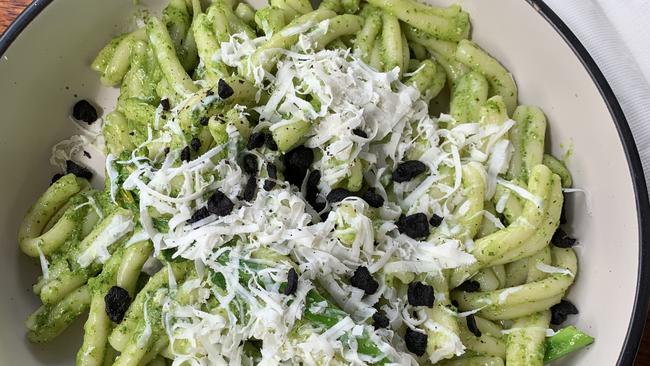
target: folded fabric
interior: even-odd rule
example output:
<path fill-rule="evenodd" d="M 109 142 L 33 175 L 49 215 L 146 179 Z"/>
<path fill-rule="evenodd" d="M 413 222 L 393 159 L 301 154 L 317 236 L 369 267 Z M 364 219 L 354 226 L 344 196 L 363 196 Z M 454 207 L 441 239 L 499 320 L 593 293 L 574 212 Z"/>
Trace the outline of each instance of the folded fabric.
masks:
<path fill-rule="evenodd" d="M 628 0 L 624 1 L 612 0 L 546 0 L 547 4 L 558 14 L 576 35 L 594 59 L 610 84 L 626 116 L 635 139 L 641 158 L 645 173 L 646 183 L 650 183 L 650 120 L 648 116 L 650 109 L 650 50 L 648 43 L 650 39 L 650 29 L 647 25 L 647 19 L 650 14 L 650 3 L 646 0 Z"/>

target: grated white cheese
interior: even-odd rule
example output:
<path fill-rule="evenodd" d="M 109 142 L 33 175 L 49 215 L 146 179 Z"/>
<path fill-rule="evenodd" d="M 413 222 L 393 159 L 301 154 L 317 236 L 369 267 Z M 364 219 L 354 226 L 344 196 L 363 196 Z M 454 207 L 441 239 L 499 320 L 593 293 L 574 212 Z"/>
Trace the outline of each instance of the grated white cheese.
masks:
<path fill-rule="evenodd" d="M 82 268 L 89 266 L 93 262 L 97 260 L 101 263 L 105 263 L 110 258 L 109 247 L 127 234 L 133 230 L 134 225 L 132 216 L 121 214 L 115 214 L 105 228 L 99 233 L 85 250 L 81 253 L 77 259 L 77 261 Z"/>
<path fill-rule="evenodd" d="M 524 188 L 517 185 L 506 180 L 499 178 L 496 182 L 507 188 L 518 195 L 522 198 L 528 200 L 532 202 L 539 208 L 543 208 L 543 202 L 542 198 L 535 195 L 530 192 Z"/>
<path fill-rule="evenodd" d="M 565 268 L 557 267 L 546 264 L 546 263 L 545 263 L 540 262 L 536 263 L 536 268 L 542 272 L 552 274 L 558 274 L 567 275 L 572 277 L 576 276 L 571 271 Z"/>

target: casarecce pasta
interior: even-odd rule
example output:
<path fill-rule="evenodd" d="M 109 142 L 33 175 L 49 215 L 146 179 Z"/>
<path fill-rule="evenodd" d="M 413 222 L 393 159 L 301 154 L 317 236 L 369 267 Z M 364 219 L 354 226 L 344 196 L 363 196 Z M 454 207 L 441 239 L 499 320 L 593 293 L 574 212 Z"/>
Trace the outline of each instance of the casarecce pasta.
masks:
<path fill-rule="evenodd" d="M 205 6 L 198 0 L 171 0 L 159 17 L 144 11 L 138 13 L 140 28 L 109 41 L 91 65 L 106 86 L 120 87 L 117 107 L 99 122 L 105 144 L 83 140 L 105 153 L 106 165 L 94 173 L 106 176 L 103 189 L 89 184 L 90 172 L 71 156 L 66 174 L 57 177 L 27 213 L 17 235 L 22 252 L 40 261 L 43 273 L 32 289 L 44 304 L 27 319 L 28 339 L 46 343 L 61 334 L 76 318 L 88 313 L 76 365 L 346 365 L 543 365 L 594 342 L 591 337 L 572 326 L 550 331 L 578 310 L 564 297 L 579 273 L 574 242 L 561 228 L 564 190 L 574 184 L 570 171 L 545 146 L 547 119 L 540 107 L 519 104 L 516 82 L 503 65 L 470 39 L 470 17 L 460 6 L 436 7 L 409 0 L 325 0 L 315 9 L 308 0 L 274 0 L 260 9 L 232 0 L 216 0 Z M 74 109 L 93 108 L 88 102 Z"/>

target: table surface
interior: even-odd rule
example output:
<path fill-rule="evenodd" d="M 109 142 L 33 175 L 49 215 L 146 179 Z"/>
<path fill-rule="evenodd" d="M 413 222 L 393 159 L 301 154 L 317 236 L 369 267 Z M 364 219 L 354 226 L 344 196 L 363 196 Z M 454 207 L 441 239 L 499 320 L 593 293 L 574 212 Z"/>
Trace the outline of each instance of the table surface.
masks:
<path fill-rule="evenodd" d="M 29 0 L 0 0 L 0 34 L 8 27 L 15 17 L 17 17 L 20 13 L 31 1 Z M 645 332 L 637 357 L 635 364 L 635 366 L 650 366 L 650 326 L 647 321 Z"/>

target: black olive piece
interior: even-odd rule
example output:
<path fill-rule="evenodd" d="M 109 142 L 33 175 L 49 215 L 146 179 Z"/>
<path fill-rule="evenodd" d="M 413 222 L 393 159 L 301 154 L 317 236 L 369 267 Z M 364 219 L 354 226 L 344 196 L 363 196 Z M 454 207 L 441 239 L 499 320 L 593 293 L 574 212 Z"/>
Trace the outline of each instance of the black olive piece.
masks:
<path fill-rule="evenodd" d="M 480 291 L 480 286 L 479 282 L 472 280 L 467 280 L 458 286 L 457 289 L 467 292 L 476 292 Z"/>
<path fill-rule="evenodd" d="M 451 306 L 452 305 L 457 309 L 459 308 L 459 304 L 457 300 L 452 300 L 451 302 Z"/>
<path fill-rule="evenodd" d="M 427 217 L 424 213 L 417 213 L 410 215 L 406 216 L 402 216 L 397 220 L 396 224 L 399 232 L 404 234 L 414 239 L 418 239 L 427 237 L 429 235 L 430 231 L 429 223 Z"/>
<path fill-rule="evenodd" d="M 332 204 L 339 202 L 343 200 L 348 197 L 354 196 L 354 194 L 348 190 L 344 188 L 336 188 L 331 191 L 328 194 L 326 198 L 329 203 Z"/>
<path fill-rule="evenodd" d="M 210 213 L 208 209 L 204 206 L 195 211 L 192 215 L 191 218 L 186 221 L 189 225 L 190 224 L 197 222 L 210 216 Z"/>
<path fill-rule="evenodd" d="M 267 163 L 266 168 L 268 176 L 271 179 L 277 179 L 277 168 L 275 164 L 271 163 Z"/>
<path fill-rule="evenodd" d="M 355 271 L 353 275 L 350 279 L 351 285 L 360 289 L 364 290 L 365 294 L 369 295 L 375 293 L 379 287 L 379 283 L 373 278 L 369 271 L 367 267 L 363 266 L 359 266 Z"/>
<path fill-rule="evenodd" d="M 321 178 L 321 174 L 320 170 L 314 170 L 309 173 L 307 180 L 306 189 L 306 201 L 314 206 L 317 196 L 319 192 L 318 187 Z"/>
<path fill-rule="evenodd" d="M 412 353 L 418 356 L 423 356 L 426 350 L 427 345 L 428 341 L 428 337 L 426 333 L 421 332 L 413 330 L 407 327 L 404 339 L 407 349 Z"/>
<path fill-rule="evenodd" d="M 303 146 L 299 146 L 288 152 L 284 156 L 284 164 L 285 168 L 284 173 L 285 179 L 290 183 L 299 187 L 301 186 L 309 168 L 313 162 L 314 158 L 313 150 Z"/>
<path fill-rule="evenodd" d="M 92 158 L 89 152 L 88 152 L 84 150 L 83 153 L 83 154 L 86 158 L 90 159 Z"/>
<path fill-rule="evenodd" d="M 482 333 L 477 325 L 476 320 L 474 314 L 469 314 L 466 318 L 466 323 L 468 330 L 472 333 L 477 337 L 481 337 Z"/>
<path fill-rule="evenodd" d="M 379 310 L 378 311 L 374 313 L 372 317 L 373 321 L 373 324 L 375 328 L 387 328 L 389 325 L 389 320 L 383 311 Z"/>
<path fill-rule="evenodd" d="M 98 114 L 96 109 L 91 103 L 86 100 L 80 100 L 74 104 L 73 109 L 72 115 L 75 119 L 91 124 L 98 119 Z"/>
<path fill-rule="evenodd" d="M 191 155 L 190 148 L 189 146 L 185 146 L 181 151 L 180 156 L 181 160 L 187 162 L 189 162 L 191 159 Z"/>
<path fill-rule="evenodd" d="M 297 273 L 294 268 L 290 268 L 287 274 L 287 284 L 284 290 L 284 294 L 286 295 L 290 295 L 294 294 L 297 290 L 299 277 Z"/>
<path fill-rule="evenodd" d="M 364 130 L 360 128 L 354 128 L 352 132 L 356 135 L 363 138 L 367 138 L 368 136 Z"/>
<path fill-rule="evenodd" d="M 105 305 L 105 310 L 110 320 L 118 324 L 122 321 L 131 301 L 128 291 L 118 286 L 112 286 L 104 297 Z"/>
<path fill-rule="evenodd" d="M 320 212 L 324 210 L 326 206 L 326 204 L 325 200 L 320 197 L 317 197 L 314 201 L 313 203 L 310 203 L 316 212 Z M 328 212 L 323 212 L 324 217 L 327 218 L 328 214 Z M 323 221 L 325 221 L 324 218 Z"/>
<path fill-rule="evenodd" d="M 197 151 L 201 148 L 202 144 L 200 139 L 196 137 L 194 137 L 190 142 L 190 146 L 192 150 L 196 152 Z"/>
<path fill-rule="evenodd" d="M 568 315 L 575 315 L 579 313 L 578 309 L 570 302 L 566 300 L 562 300 L 561 302 L 551 307 L 551 324 L 555 325 L 559 325 L 565 322 Z"/>
<path fill-rule="evenodd" d="M 432 307 L 434 302 L 434 294 L 433 287 L 425 284 L 421 282 L 411 282 L 408 287 L 407 294 L 407 298 L 410 305 L 415 306 L 423 306 Z"/>
<path fill-rule="evenodd" d="M 209 122 L 209 118 L 204 116 L 200 118 L 199 123 L 203 126 L 207 126 Z"/>
<path fill-rule="evenodd" d="M 66 160 L 66 173 L 69 174 L 74 174 L 75 176 L 89 180 L 92 178 L 93 174 L 91 171 L 84 167 L 70 160 Z"/>
<path fill-rule="evenodd" d="M 169 111 L 171 108 L 170 102 L 168 98 L 165 98 L 160 101 L 160 106 L 162 107 L 163 111 Z"/>
<path fill-rule="evenodd" d="M 269 150 L 273 151 L 277 151 L 279 149 L 278 148 L 277 144 L 272 135 L 273 134 L 265 134 L 265 144 Z"/>
<path fill-rule="evenodd" d="M 377 208 L 382 207 L 385 201 L 383 197 L 379 194 L 376 192 L 374 188 L 370 188 L 363 194 L 362 199 L 367 202 L 370 207 Z"/>
<path fill-rule="evenodd" d="M 406 161 L 399 164 L 398 165 L 392 175 L 392 180 L 399 183 L 408 181 L 421 174 L 426 171 L 426 165 L 420 161 L 414 160 L 409 160 L 411 161 Z"/>
<path fill-rule="evenodd" d="M 232 88 L 227 82 L 222 79 L 221 78 L 218 82 L 217 92 L 220 98 L 222 99 L 226 99 L 233 95 L 234 94 L 234 90 Z"/>
<path fill-rule="evenodd" d="M 170 147 L 165 147 L 163 151 L 164 155 L 166 156 L 170 151 Z"/>
<path fill-rule="evenodd" d="M 54 184 L 57 181 L 64 176 L 60 173 L 56 173 L 56 175 L 55 173 L 51 179 L 50 185 Z"/>
<path fill-rule="evenodd" d="M 566 232 L 562 228 L 558 228 L 551 239 L 551 243 L 555 246 L 561 248 L 570 248 L 575 245 L 577 240 L 568 236 Z"/>
<path fill-rule="evenodd" d="M 244 188 L 241 199 L 245 201 L 250 202 L 254 200 L 255 195 L 257 188 L 257 177 L 255 174 L 251 175 L 250 175 Z"/>
<path fill-rule="evenodd" d="M 247 148 L 248 150 L 252 150 L 257 148 L 261 148 L 264 145 L 265 141 L 265 137 L 263 133 L 259 132 L 256 132 L 251 134 L 247 143 Z"/>
<path fill-rule="evenodd" d="M 443 220 L 443 217 L 436 215 L 438 214 L 433 214 L 429 221 L 429 224 L 434 227 L 439 227 Z"/>
<path fill-rule="evenodd" d="M 266 179 L 263 184 L 263 189 L 268 192 L 269 191 L 270 191 L 276 186 L 276 182 L 272 180 L 268 179 Z"/>
<path fill-rule="evenodd" d="M 207 209 L 208 207 L 209 212 L 218 216 L 223 216 L 227 215 L 231 213 L 234 207 L 233 203 L 224 193 L 218 190 L 208 199 Z"/>
<path fill-rule="evenodd" d="M 256 156 L 252 154 L 245 154 L 242 160 L 242 167 L 244 171 L 248 174 L 252 175 L 256 175 L 258 172 L 258 160 Z"/>

